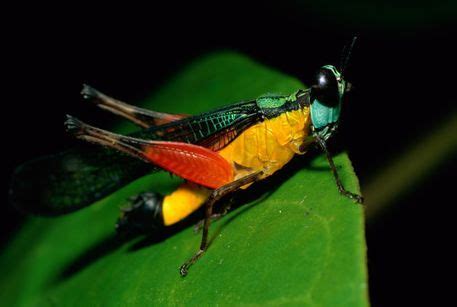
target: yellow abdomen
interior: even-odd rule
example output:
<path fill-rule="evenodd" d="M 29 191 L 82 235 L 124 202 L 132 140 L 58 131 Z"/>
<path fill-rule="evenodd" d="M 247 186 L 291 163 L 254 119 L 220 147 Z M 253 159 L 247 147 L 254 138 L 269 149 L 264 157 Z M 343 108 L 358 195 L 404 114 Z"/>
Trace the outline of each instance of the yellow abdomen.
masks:
<path fill-rule="evenodd" d="M 302 154 L 300 147 L 309 133 L 310 122 L 309 107 L 301 110 L 286 112 L 272 119 L 268 119 L 249 128 L 218 153 L 233 164 L 235 179 L 238 179 L 251 173 L 258 171 L 264 171 L 263 178 L 268 176 L 280 169 L 291 160 L 295 154 Z"/>

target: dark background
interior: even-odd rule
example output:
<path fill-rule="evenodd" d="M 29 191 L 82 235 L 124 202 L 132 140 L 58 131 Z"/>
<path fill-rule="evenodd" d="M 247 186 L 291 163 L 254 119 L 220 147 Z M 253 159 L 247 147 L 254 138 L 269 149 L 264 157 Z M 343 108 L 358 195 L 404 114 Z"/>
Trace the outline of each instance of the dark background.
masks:
<path fill-rule="evenodd" d="M 425 4 L 415 3 L 349 1 L 342 3 L 331 1 L 321 4 L 302 4 L 298 1 L 284 1 L 276 4 L 256 5 L 223 2 L 211 5 L 185 7 L 177 3 L 140 8 L 117 6 L 95 6 L 81 3 L 71 6 L 27 6 L 16 8 L 8 20 L 5 63 L 7 79 L 2 100 L 4 203 L 1 219 L 2 249 L 20 226 L 22 218 L 7 202 L 8 181 L 15 167 L 28 159 L 70 147 L 75 142 L 63 132 L 63 115 L 69 112 L 106 128 L 115 118 L 82 103 L 79 94 L 81 83 L 88 83 L 110 95 L 133 103 L 142 99 L 195 57 L 219 49 L 230 49 L 245 53 L 259 61 L 300 79 L 306 84 L 312 82 L 314 72 L 323 64 L 339 64 L 342 48 L 355 35 L 359 36 L 345 77 L 356 86 L 344 106 L 341 130 L 333 146 L 348 150 L 363 188 L 387 165 L 410 147 L 418 143 L 432 130 L 456 112 L 455 79 L 457 48 L 453 45 L 456 37 L 455 6 L 450 2 Z M 449 287 L 443 279 L 452 263 L 448 248 L 452 243 L 452 189 L 455 184 L 456 160 L 447 158 L 408 192 L 389 204 L 389 209 L 367 220 L 369 282 L 371 302 L 376 306 L 439 301 L 447 299 Z"/>

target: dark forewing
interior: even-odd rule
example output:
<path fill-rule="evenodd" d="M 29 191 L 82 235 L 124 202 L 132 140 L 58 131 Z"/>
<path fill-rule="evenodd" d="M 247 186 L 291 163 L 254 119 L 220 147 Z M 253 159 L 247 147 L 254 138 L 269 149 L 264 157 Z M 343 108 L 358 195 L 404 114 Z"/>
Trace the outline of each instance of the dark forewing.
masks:
<path fill-rule="evenodd" d="M 143 131 L 145 138 L 168 141 L 182 142 L 196 144 L 209 148 L 216 151 L 221 149 L 236 138 L 241 132 L 256 123 L 262 120 L 262 115 L 255 101 L 247 101 L 225 107 L 209 112 L 186 118 L 163 125 L 150 128 Z"/>

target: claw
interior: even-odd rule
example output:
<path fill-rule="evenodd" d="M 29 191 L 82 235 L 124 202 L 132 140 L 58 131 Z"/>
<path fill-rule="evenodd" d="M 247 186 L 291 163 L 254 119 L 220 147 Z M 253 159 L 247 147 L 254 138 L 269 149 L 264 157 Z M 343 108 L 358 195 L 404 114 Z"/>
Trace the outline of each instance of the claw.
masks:
<path fill-rule="evenodd" d="M 199 249 L 197 253 L 190 259 L 187 261 L 182 265 L 181 266 L 179 270 L 182 277 L 185 277 L 188 273 L 188 271 L 191 265 L 192 265 L 202 256 L 205 251 L 206 250 L 200 249 Z"/>
<path fill-rule="evenodd" d="M 180 267 L 179 271 L 180 269 L 180 274 L 183 278 L 184 277 L 188 274 L 188 266 L 185 264 L 184 264 Z"/>

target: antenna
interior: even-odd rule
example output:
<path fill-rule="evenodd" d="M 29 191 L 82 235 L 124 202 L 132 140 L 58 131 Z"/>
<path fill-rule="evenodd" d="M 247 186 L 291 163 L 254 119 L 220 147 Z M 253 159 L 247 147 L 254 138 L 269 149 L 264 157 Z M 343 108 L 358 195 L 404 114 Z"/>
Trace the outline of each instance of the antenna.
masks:
<path fill-rule="evenodd" d="M 357 36 L 354 36 L 350 45 L 345 45 L 342 52 L 340 64 L 340 68 L 341 76 L 343 77 L 345 69 L 346 69 L 352 52 L 354 46 L 357 39 Z"/>

